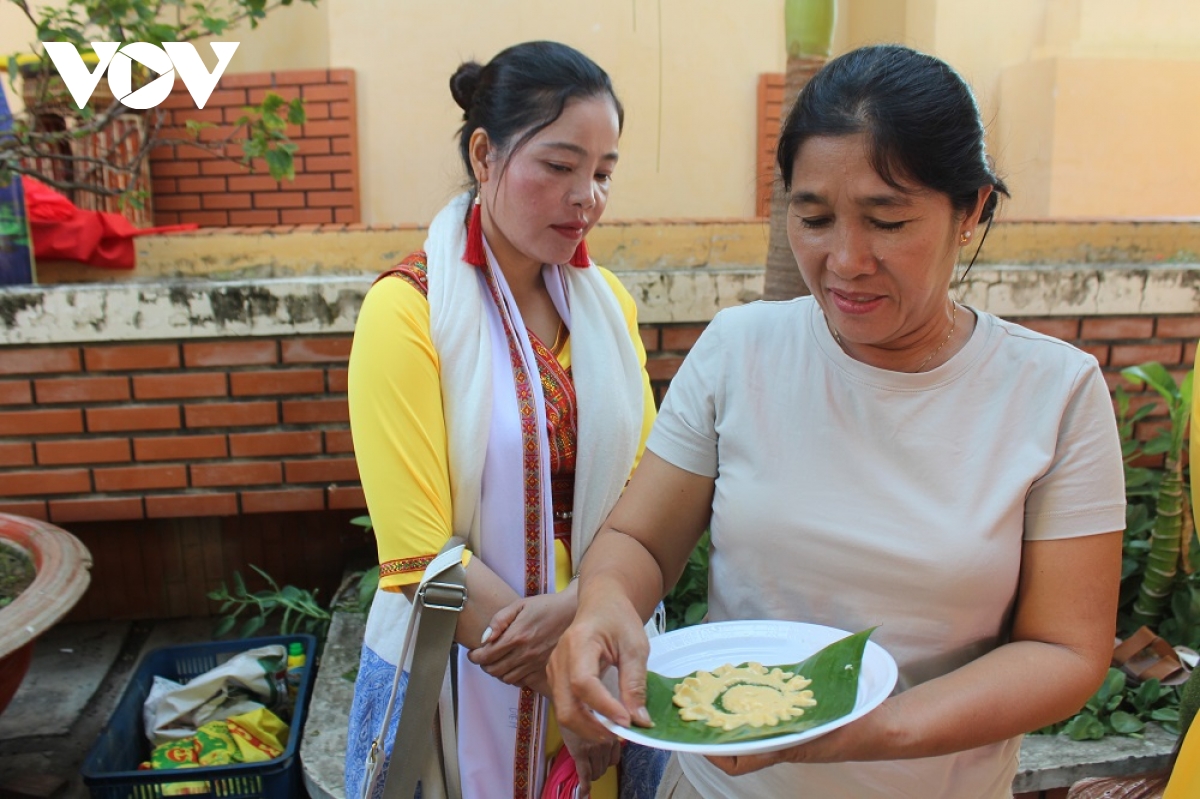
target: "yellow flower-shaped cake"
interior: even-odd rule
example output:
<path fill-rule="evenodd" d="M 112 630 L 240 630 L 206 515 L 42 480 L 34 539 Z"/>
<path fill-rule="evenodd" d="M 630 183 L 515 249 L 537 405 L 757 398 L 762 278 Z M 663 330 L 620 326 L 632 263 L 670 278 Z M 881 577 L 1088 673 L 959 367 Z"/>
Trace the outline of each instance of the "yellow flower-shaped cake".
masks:
<path fill-rule="evenodd" d="M 728 731 L 747 725 L 757 727 L 771 726 L 803 715 L 806 709 L 817 705 L 812 690 L 806 690 L 812 681 L 802 676 L 775 668 L 770 670 L 758 663 L 750 663 L 743 666 L 723 665 L 711 672 L 699 671 L 675 685 L 673 703 L 678 706 L 681 719 L 688 721 L 703 721 L 709 726 Z"/>

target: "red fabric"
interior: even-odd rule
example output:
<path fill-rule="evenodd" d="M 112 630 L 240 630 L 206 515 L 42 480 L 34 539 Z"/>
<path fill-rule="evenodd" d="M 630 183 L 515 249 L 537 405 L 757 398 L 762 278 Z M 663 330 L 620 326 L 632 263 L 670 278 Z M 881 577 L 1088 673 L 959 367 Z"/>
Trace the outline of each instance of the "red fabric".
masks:
<path fill-rule="evenodd" d="M 573 758 L 564 743 L 560 748 L 547 772 L 545 781 L 541 795 L 541 799 L 573 799 L 580 785 L 578 775 Z"/>
<path fill-rule="evenodd" d="M 195 223 L 139 229 L 120 214 L 80 209 L 65 197 L 37 180 L 24 175 L 22 179 L 31 231 L 35 259 L 78 261 L 96 267 L 116 269 L 134 269 L 136 256 L 132 239 L 137 236 L 198 229 Z"/>

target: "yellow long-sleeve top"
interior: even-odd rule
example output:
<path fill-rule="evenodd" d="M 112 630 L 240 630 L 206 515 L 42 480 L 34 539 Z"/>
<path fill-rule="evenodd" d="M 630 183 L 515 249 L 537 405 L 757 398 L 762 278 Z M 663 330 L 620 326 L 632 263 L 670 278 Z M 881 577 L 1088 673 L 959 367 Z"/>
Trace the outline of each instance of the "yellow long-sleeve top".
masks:
<path fill-rule="evenodd" d="M 357 321 L 349 366 L 348 387 L 351 427 L 357 464 L 377 541 L 381 566 L 381 588 L 392 590 L 419 581 L 425 567 L 451 535 L 452 517 L 447 435 L 441 395 L 439 362 L 430 333 L 430 307 L 425 295 L 407 280 L 391 277 L 379 281 L 366 295 Z M 621 306 L 640 362 L 644 368 L 645 350 L 638 332 L 634 300 L 611 272 L 601 270 Z M 639 458 L 654 419 L 655 407 L 648 377 L 643 367 L 644 409 Z M 572 572 L 569 553 L 561 540 L 555 543 L 558 590 L 564 590 Z M 555 355 L 565 370 L 570 364 L 570 337 Z"/>

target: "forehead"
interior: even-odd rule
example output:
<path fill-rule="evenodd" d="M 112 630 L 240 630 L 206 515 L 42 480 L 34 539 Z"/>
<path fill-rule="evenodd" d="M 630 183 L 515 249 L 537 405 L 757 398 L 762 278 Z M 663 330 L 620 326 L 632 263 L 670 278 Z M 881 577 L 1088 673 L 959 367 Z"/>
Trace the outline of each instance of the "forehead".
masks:
<path fill-rule="evenodd" d="M 909 204 L 926 199 L 936 199 L 938 193 L 923 185 L 899 175 L 893 175 L 896 186 L 884 180 L 871 161 L 870 139 L 863 133 L 840 136 L 815 136 L 805 141 L 799 148 L 793 163 L 791 186 L 793 196 L 807 195 L 825 199 L 842 194 L 858 197 L 889 198 L 896 204 Z"/>
<path fill-rule="evenodd" d="M 526 147 L 552 147 L 558 145 L 569 145 L 599 156 L 615 153 L 619 136 L 619 122 L 615 106 L 607 95 L 569 100 L 558 118 L 534 135 L 527 143 Z"/>

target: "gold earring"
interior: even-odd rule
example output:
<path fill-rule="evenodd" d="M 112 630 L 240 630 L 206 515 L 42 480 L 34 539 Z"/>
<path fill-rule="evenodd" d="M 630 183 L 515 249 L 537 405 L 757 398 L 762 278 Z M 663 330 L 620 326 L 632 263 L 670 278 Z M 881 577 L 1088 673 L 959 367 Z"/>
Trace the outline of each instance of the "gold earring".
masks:
<path fill-rule="evenodd" d="M 964 245 L 968 244 L 972 235 L 972 231 L 968 230 L 969 231 L 964 231 L 960 237 L 960 245 Z"/>

